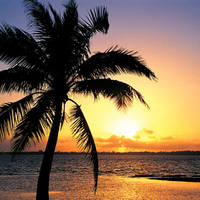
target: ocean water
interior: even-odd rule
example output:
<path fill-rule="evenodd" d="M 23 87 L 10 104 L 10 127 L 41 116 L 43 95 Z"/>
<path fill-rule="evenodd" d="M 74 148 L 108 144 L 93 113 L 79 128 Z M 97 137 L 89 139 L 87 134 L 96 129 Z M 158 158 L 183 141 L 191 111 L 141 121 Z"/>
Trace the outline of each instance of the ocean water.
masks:
<path fill-rule="evenodd" d="M 153 180 L 147 178 L 164 178 L 177 180 L 178 177 L 182 180 L 189 178 L 195 180 L 200 177 L 200 156 L 182 155 L 111 155 L 99 155 L 99 163 L 100 169 L 97 193 L 95 195 L 93 188 L 94 184 L 92 167 L 88 159 L 83 154 L 74 155 L 70 154 L 60 155 L 54 155 L 54 157 L 50 179 L 50 199 L 136 199 L 200 199 L 200 182 L 167 181 Z M 43 155 L 17 155 L 12 162 L 12 155 L 0 155 L 0 200 L 35 199 L 35 195 L 37 184 L 37 180 L 42 160 Z"/>

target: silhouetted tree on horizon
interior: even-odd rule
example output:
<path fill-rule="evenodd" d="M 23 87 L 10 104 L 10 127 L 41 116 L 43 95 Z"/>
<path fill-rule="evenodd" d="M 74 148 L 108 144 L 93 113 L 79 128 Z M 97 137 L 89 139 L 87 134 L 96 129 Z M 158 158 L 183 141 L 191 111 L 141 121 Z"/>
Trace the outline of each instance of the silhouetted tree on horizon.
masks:
<path fill-rule="evenodd" d="M 98 33 L 106 34 L 109 28 L 108 15 L 107 9 L 102 6 L 89 11 L 85 20 L 79 17 L 76 2 L 73 0 L 64 5 L 65 9 L 62 15 L 58 14 L 50 4 L 46 6 L 36 0 L 24 0 L 23 3 L 29 22 L 29 27 L 33 30 L 32 34 L 13 26 L 3 23 L 0 29 L 0 60 L 10 66 L 8 69 L 0 71 L 0 93 L 7 93 L 18 92 L 24 94 L 23 98 L 19 99 L 18 101 L 5 103 L 0 106 L 0 141 L 3 141 L 7 136 L 12 136 L 12 150 L 14 153 L 22 151 L 29 146 L 41 141 L 48 133 L 49 135 L 38 180 L 37 193 L 37 199 L 44 200 L 49 199 L 49 177 L 54 153 L 56 146 L 59 130 L 61 130 L 66 117 L 65 109 L 67 102 L 71 102 L 75 105 L 72 106 L 69 115 L 70 125 L 73 135 L 78 139 L 78 146 L 87 153 L 92 161 L 96 191 L 98 178 L 98 159 L 96 147 L 89 127 L 80 106 L 72 99 L 73 95 L 92 95 L 94 99 L 98 99 L 100 95 L 113 101 L 118 110 L 126 109 L 132 105 L 134 98 L 138 99 L 143 104 L 148 106 L 141 94 L 131 86 L 125 83 L 111 78 L 112 75 L 121 74 L 134 74 L 147 77 L 151 80 L 156 80 L 156 76 L 134 52 L 123 49 L 116 46 L 108 49 L 104 52 L 99 52 L 95 54 L 91 54 L 90 49 L 90 41 L 93 36 Z"/>

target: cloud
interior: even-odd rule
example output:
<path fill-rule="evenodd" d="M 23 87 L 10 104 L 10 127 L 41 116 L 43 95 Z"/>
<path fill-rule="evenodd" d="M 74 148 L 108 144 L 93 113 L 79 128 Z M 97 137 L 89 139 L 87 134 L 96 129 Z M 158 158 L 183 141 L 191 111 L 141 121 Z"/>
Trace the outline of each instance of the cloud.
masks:
<path fill-rule="evenodd" d="M 147 138 L 146 137 L 150 139 L 155 139 L 155 136 L 151 136 L 155 133 L 154 132 L 153 130 L 149 130 L 145 128 L 144 128 L 140 130 L 135 132 L 135 135 L 133 135 L 133 139 L 138 140 L 142 139 L 143 137 Z"/>
<path fill-rule="evenodd" d="M 167 137 L 161 138 L 161 140 L 171 140 L 176 139 L 174 137 L 171 136 Z"/>
<path fill-rule="evenodd" d="M 149 139 L 156 139 L 156 137 L 154 136 L 148 136 Z"/>
<path fill-rule="evenodd" d="M 200 145 L 199 141 L 183 141 L 177 140 L 172 137 L 166 137 L 165 140 L 163 138 L 159 140 L 154 138 L 154 140 L 147 141 L 143 140 L 136 140 L 128 138 L 124 136 L 120 136 L 112 135 L 112 136 L 106 139 L 98 138 L 94 141 L 96 141 L 98 151 L 118 151 L 118 149 L 122 147 L 126 149 L 126 151 L 170 151 L 189 150 L 198 150 L 200 149 Z"/>
<path fill-rule="evenodd" d="M 182 141 L 175 138 L 171 136 L 159 139 L 154 136 L 152 131 L 145 129 L 141 129 L 143 130 L 138 131 L 134 138 L 126 138 L 124 135 L 120 136 L 114 135 L 114 134 L 107 138 L 94 138 L 97 148 L 98 152 L 109 151 L 116 151 L 116 152 L 123 148 L 124 151 L 168 151 L 195 150 L 199 150 L 200 148 L 200 140 Z M 62 137 L 58 139 L 56 150 L 57 151 L 65 151 L 69 152 L 74 151 L 81 151 L 81 150 L 77 148 L 77 141 L 75 138 L 71 137 Z M 45 150 L 47 139 L 46 137 L 43 141 L 34 146 L 26 150 L 32 151 Z M 9 140 L 6 140 L 0 144 L 0 151 L 10 151 L 10 144 Z"/>
<path fill-rule="evenodd" d="M 145 128 L 144 128 L 140 130 L 135 132 L 137 134 L 146 134 L 150 135 L 154 134 L 154 131 L 153 130 L 149 130 Z"/>
<path fill-rule="evenodd" d="M 141 139 L 141 135 L 140 135 L 136 133 L 137 134 L 133 135 L 133 139 L 134 139 L 138 140 Z"/>

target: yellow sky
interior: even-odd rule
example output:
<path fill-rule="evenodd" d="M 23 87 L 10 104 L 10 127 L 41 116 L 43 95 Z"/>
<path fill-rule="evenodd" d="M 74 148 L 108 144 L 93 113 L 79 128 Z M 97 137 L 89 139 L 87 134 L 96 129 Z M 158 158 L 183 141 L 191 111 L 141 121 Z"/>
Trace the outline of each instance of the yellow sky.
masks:
<path fill-rule="evenodd" d="M 97 103 L 90 98 L 77 97 L 75 100 L 82 105 L 83 111 L 90 127 L 97 145 L 97 151 L 161 151 L 184 150 L 200 150 L 200 106 L 199 102 L 200 96 L 200 61 L 199 57 L 200 47 L 200 25 L 199 21 L 200 17 L 199 11 L 200 3 L 195 3 L 189 5 L 187 1 L 180 3 L 174 3 L 170 1 L 149 3 L 132 1 L 125 1 L 125 7 L 121 7 L 120 1 L 107 3 L 109 1 L 95 1 L 94 5 L 106 5 L 110 14 L 110 30 L 106 36 L 102 35 L 95 36 L 92 42 L 92 51 L 103 51 L 115 44 L 127 49 L 137 51 L 155 73 L 158 78 L 158 82 L 152 81 L 142 77 L 138 77 L 131 75 L 124 75 L 113 77 L 114 79 L 121 80 L 129 84 L 142 93 L 150 107 L 150 110 L 137 102 L 125 113 L 117 111 L 113 103 L 102 98 Z M 57 150 L 64 151 L 77 151 L 76 142 L 70 134 L 66 124 L 61 133 L 58 140 Z M 37 146 L 29 150 L 35 150 L 44 149 L 45 140 Z M 1 101 L 10 100 L 15 97 L 1 96 Z M 6 140 L 5 143 L 0 144 L 0 151 L 8 147 Z M 80 8 L 87 9 L 93 7 L 93 5 L 85 8 L 81 1 L 78 1 Z"/>

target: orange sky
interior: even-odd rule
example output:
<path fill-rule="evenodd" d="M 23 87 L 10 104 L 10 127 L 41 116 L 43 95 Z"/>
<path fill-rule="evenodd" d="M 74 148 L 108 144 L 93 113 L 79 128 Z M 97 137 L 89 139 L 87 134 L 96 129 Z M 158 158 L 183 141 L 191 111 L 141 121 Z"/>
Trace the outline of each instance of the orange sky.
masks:
<path fill-rule="evenodd" d="M 92 2 L 88 0 L 83 1 L 79 0 L 78 3 L 81 16 L 86 15 L 86 11 L 98 5 L 104 5 L 108 7 L 110 25 L 110 29 L 107 35 L 96 35 L 92 41 L 92 52 L 104 51 L 113 45 L 117 45 L 132 50 L 138 51 L 138 55 L 141 55 L 148 65 L 155 73 L 158 78 L 158 82 L 151 81 L 145 78 L 127 75 L 112 77 L 115 79 L 121 80 L 129 84 L 142 93 L 150 107 L 150 110 L 136 102 L 126 113 L 117 111 L 114 105 L 110 102 L 101 98 L 99 102 L 95 102 L 90 98 L 77 97 L 75 100 L 82 105 L 83 110 L 96 142 L 98 151 L 161 151 L 184 150 L 200 150 L 200 106 L 199 102 L 200 96 L 200 61 L 199 57 L 200 47 L 200 1 L 180 1 L 132 1 L 124 0 L 122 6 L 122 1 L 110 0 L 112 1 L 98 0 Z M 26 28 L 25 23 L 25 15 L 19 1 L 10 3 L 4 1 L 0 3 L 0 21 L 5 21 L 10 24 Z M 56 150 L 63 151 L 77 151 L 75 138 L 73 139 L 66 124 L 61 132 Z M 18 98 L 14 95 L 10 96 L 0 95 L 0 103 Z M 46 140 L 28 150 L 37 150 L 45 148 Z M 9 146 L 8 141 L 0 144 L 0 151 L 9 151 Z M 57 9 L 61 9 L 63 1 L 50 1 Z M 0 69 L 4 69 L 6 66 L 0 63 Z M 12 12 L 6 13 L 6 9 L 11 9 Z M 19 15 L 16 21 L 16 15 Z"/>

